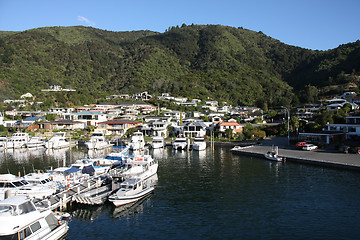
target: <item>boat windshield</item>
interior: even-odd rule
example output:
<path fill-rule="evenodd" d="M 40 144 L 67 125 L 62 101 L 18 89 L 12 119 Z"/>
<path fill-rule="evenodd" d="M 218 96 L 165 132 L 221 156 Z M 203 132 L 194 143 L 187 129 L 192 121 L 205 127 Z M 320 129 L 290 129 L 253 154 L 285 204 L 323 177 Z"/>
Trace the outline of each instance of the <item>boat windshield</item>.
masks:
<path fill-rule="evenodd" d="M 18 187 L 22 186 L 27 184 L 27 181 L 26 184 L 22 182 L 24 181 L 16 181 L 18 182 L 13 182 L 13 186 L 14 184 L 17 188 Z"/>
<path fill-rule="evenodd" d="M 175 142 L 186 142 L 186 140 L 184 139 L 176 139 Z"/>
<path fill-rule="evenodd" d="M 23 203 L 18 206 L 9 204 L 10 205 L 1 205 L 0 208 L 0 214 L 9 214 L 13 216 L 25 214 L 31 212 L 36 211 L 36 210 L 33 204 L 29 201 Z"/>

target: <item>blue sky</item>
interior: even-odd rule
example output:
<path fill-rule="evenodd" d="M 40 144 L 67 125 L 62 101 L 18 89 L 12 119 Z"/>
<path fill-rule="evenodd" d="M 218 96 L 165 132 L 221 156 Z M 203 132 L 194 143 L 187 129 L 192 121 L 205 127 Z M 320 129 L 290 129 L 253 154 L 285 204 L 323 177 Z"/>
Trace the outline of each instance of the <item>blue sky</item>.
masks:
<path fill-rule="evenodd" d="M 360 40 L 360 0 L 181 0 L 175 1 L 169 0 L 35 0 L 0 0 L 0 31 L 19 31 L 48 26 L 70 26 L 83 25 L 113 31 L 151 30 L 163 33 L 168 27 L 185 24 L 218 24 L 235 27 L 242 27 L 256 31 L 261 31 L 267 35 L 288 44 L 310 49 L 325 50 L 335 48 L 340 45 Z"/>

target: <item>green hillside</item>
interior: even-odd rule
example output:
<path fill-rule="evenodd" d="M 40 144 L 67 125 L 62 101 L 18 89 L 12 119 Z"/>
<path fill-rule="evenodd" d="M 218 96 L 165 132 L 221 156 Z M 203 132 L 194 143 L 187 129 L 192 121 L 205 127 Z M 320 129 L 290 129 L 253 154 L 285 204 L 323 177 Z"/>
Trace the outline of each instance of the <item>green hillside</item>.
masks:
<path fill-rule="evenodd" d="M 184 25 L 180 27 L 173 27 L 164 33 L 158 33 L 149 31 L 113 32 L 87 27 L 51 27 L 35 29 L 22 32 L 0 32 L 0 98 L 14 98 L 26 92 L 36 95 L 38 100 L 50 101 L 49 96 L 39 91 L 54 84 L 77 89 L 76 93 L 54 94 L 52 101 L 57 101 L 59 105 L 66 103 L 75 105 L 95 102 L 110 94 L 131 93 L 147 91 L 154 95 L 167 91 L 173 95 L 224 101 L 237 105 L 277 106 L 298 103 L 296 95 L 305 93 L 300 91 L 308 84 L 323 89 L 332 85 L 341 85 L 344 90 L 349 84 L 356 87 L 360 68 L 360 42 L 350 43 L 328 51 L 315 51 L 287 45 L 262 33 L 244 29 L 215 25 Z M 335 90 L 325 90 L 323 94 L 330 93 Z"/>

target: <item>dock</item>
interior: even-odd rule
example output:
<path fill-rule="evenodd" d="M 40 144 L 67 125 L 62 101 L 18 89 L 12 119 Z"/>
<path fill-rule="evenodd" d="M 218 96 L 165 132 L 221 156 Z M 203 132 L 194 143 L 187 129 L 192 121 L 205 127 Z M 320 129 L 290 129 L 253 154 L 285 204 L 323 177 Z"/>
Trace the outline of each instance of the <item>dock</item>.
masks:
<path fill-rule="evenodd" d="M 347 154 L 334 151 L 329 151 L 321 149 L 318 149 L 314 151 L 308 151 L 292 149 L 291 147 L 287 146 L 279 146 L 279 156 L 285 158 L 289 162 L 296 162 L 315 165 L 321 166 L 341 168 L 355 170 L 360 170 L 360 154 Z M 254 146 L 233 150 L 232 153 L 237 154 L 241 154 L 259 157 L 264 158 L 264 154 L 268 152 L 272 147 L 268 145 L 254 145 Z"/>
<path fill-rule="evenodd" d="M 35 202 L 35 205 L 41 210 L 46 210 L 48 209 L 53 210 L 57 209 L 62 210 L 60 211 L 65 210 L 68 204 L 71 204 L 74 199 L 75 196 L 92 189 L 100 187 L 102 183 L 101 177 L 105 177 L 105 173 L 104 175 L 98 175 L 90 178 L 80 183 L 74 185 L 70 185 L 69 188 L 63 191 L 56 194 L 52 195 L 48 198 L 41 200 Z"/>

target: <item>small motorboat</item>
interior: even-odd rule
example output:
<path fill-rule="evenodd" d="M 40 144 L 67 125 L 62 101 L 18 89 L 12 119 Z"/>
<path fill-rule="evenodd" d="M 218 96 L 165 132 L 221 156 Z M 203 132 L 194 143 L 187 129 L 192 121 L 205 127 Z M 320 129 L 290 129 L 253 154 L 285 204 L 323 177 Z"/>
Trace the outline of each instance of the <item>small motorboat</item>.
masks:
<path fill-rule="evenodd" d="M 276 161 L 280 162 L 285 160 L 285 158 L 284 157 L 280 157 L 278 154 L 278 146 L 273 146 L 271 150 L 268 152 L 264 154 L 265 158 L 270 159 L 268 160 Z"/>

